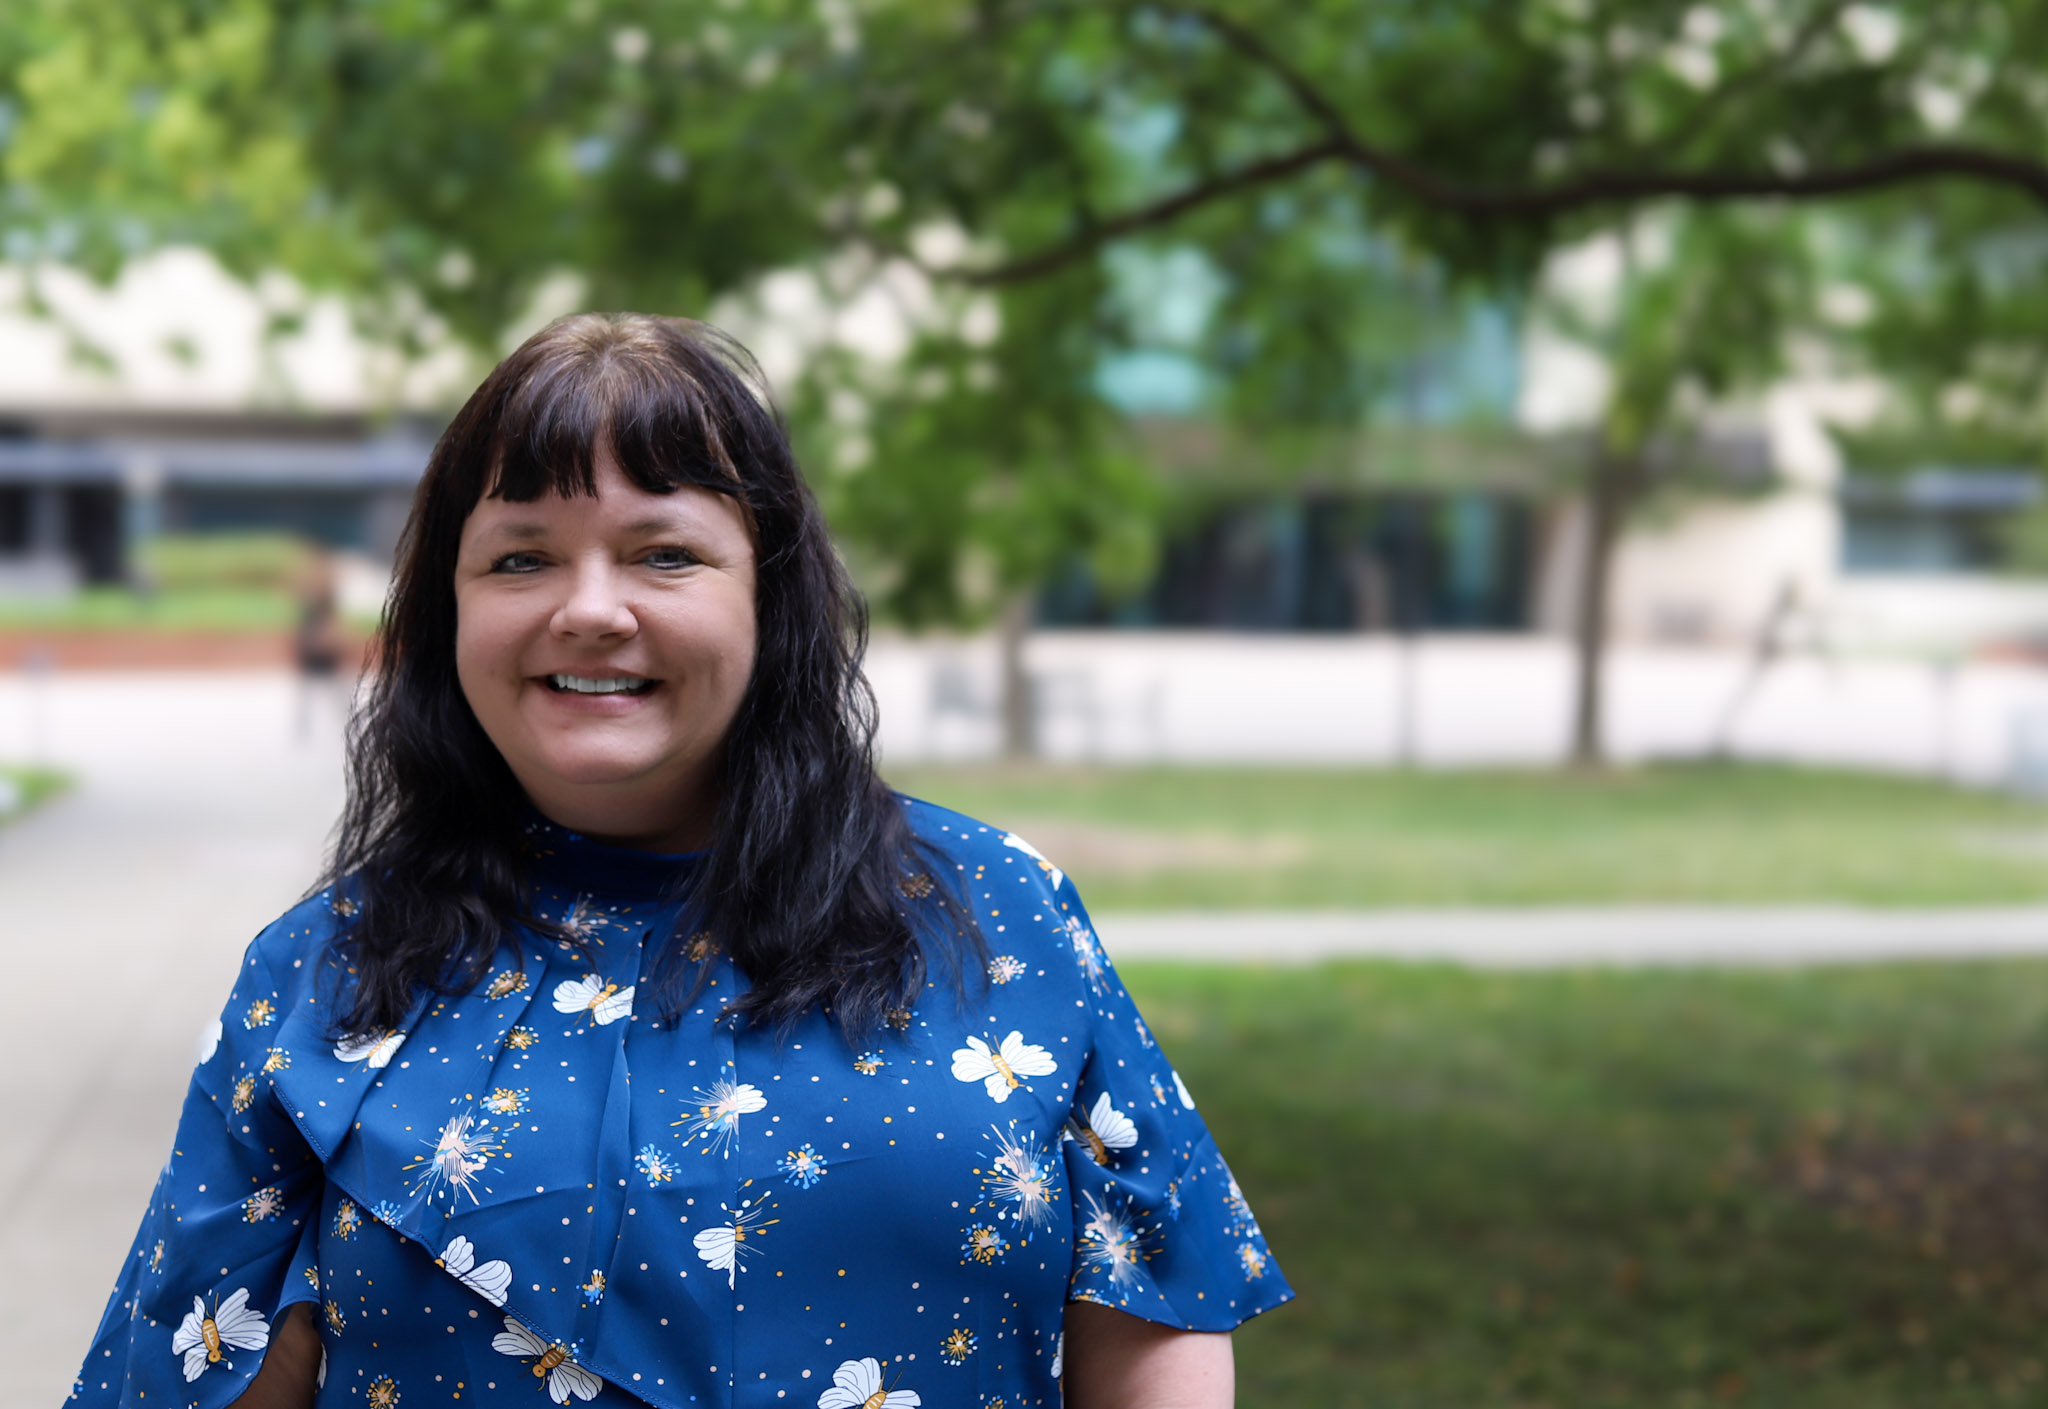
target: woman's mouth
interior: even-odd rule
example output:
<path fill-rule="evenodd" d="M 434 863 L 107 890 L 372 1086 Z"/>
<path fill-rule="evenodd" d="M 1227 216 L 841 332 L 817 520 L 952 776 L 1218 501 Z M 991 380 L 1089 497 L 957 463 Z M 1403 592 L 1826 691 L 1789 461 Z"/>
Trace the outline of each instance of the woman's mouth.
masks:
<path fill-rule="evenodd" d="M 589 677 L 565 674 L 548 674 L 545 679 L 548 686 L 553 692 L 586 695 L 634 695 L 643 694 L 652 689 L 657 682 L 651 679 L 633 676 Z"/>

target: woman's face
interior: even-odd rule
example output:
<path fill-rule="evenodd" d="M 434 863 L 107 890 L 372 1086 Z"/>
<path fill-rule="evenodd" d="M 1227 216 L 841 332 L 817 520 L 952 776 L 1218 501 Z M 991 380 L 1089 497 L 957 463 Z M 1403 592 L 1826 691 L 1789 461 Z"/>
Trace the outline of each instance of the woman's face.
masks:
<path fill-rule="evenodd" d="M 469 706 L 534 805 L 552 820 L 587 835 L 654 850 L 688 850 L 705 844 L 715 806 L 718 752 L 750 680 L 756 651 L 755 552 L 746 518 L 734 499 L 690 486 L 662 496 L 639 489 L 605 455 L 596 463 L 596 497 L 546 497 L 524 504 L 484 498 L 463 525 L 455 575 L 458 677 Z"/>

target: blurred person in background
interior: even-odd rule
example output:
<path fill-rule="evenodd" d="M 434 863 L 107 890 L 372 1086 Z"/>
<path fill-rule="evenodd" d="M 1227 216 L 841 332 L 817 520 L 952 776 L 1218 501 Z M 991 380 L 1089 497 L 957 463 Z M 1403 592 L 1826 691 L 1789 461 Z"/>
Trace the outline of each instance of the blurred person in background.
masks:
<path fill-rule="evenodd" d="M 519 1403 L 816 1404 L 821 1409 L 1054 1404 L 1220 1406 L 1232 1401 L 1231 1329 L 1292 1296 L 1189 1095 L 1117 979 L 1065 874 L 1013 834 L 889 792 L 872 767 L 873 704 L 860 670 L 865 621 L 751 359 L 718 333 L 683 320 L 583 314 L 546 327 L 491 373 L 437 444 L 407 529 L 375 673 L 351 735 L 351 794 L 325 883 L 256 939 L 195 1072 L 176 1139 L 73 1394 L 83 1404 Z"/>
<path fill-rule="evenodd" d="M 298 678 L 296 733 L 302 743 L 311 737 L 314 714 L 322 699 L 331 701 L 340 720 L 345 720 L 351 682 L 345 679 L 342 668 L 347 649 L 340 622 L 338 576 L 333 556 L 323 544 L 313 543 L 298 583 L 298 616 L 293 635 L 294 664 Z"/>

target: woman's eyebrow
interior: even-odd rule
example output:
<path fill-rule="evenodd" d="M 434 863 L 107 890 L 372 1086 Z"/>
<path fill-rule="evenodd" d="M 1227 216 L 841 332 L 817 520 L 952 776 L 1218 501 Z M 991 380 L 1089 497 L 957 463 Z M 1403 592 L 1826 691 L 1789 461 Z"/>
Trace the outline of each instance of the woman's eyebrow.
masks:
<path fill-rule="evenodd" d="M 494 539 L 535 540 L 546 538 L 548 531 L 547 525 L 537 521 L 512 521 L 490 524 L 486 526 L 481 536 Z"/>

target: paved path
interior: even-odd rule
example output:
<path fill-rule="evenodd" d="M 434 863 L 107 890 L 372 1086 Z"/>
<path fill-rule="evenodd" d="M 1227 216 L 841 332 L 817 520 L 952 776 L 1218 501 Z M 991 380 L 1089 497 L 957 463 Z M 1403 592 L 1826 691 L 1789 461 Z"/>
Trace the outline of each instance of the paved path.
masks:
<path fill-rule="evenodd" d="M 1910 911 L 1815 907 L 1686 909 L 1617 907 L 1518 911 L 1389 911 L 1372 913 L 1104 914 L 1096 922 L 1107 949 L 1116 957 L 1302 963 L 1355 955 L 1501 968 L 1553 967 L 1571 965 L 1729 965 L 1792 966 L 1881 960 L 1950 959 L 2048 954 L 2048 907 Z"/>
<path fill-rule="evenodd" d="M 77 791 L 0 835 L 0 962 L 17 983 L 8 1019 L 0 1025 L 0 1130 L 0 1362 L 9 1368 L 5 1406 L 57 1404 L 66 1392 L 170 1140 L 200 1029 L 216 1012 L 245 942 L 309 884 L 341 795 L 337 720 L 317 716 L 310 741 L 295 738 L 293 683 L 283 676 L 73 677 L 44 685 L 0 675 L 0 757 L 40 756 L 79 773 Z M 2048 953 L 2048 911 L 1901 913 L 1810 910 L 1702 911 L 1633 910 L 1349 915 L 1101 915 L 1098 923 L 1112 955 L 1291 962 L 1355 953 L 1502 965 L 1596 962 L 1816 962 L 1867 958 Z"/>
<path fill-rule="evenodd" d="M 36 701 L 19 679 L 0 678 L 0 756 L 20 758 L 33 749 L 80 774 L 77 790 L 21 823 L 0 830 L 0 962 L 16 986 L 0 1036 L 0 1130 L 0 1363 L 9 1366 L 5 1406 L 57 1405 L 67 1393 L 172 1135 L 200 1029 L 217 1011 L 247 939 L 302 892 L 317 869 L 324 835 L 341 799 L 334 722 L 322 719 L 317 743 L 294 741 L 292 684 L 286 677 L 154 678 L 143 689 L 113 676 L 58 686 Z"/>

